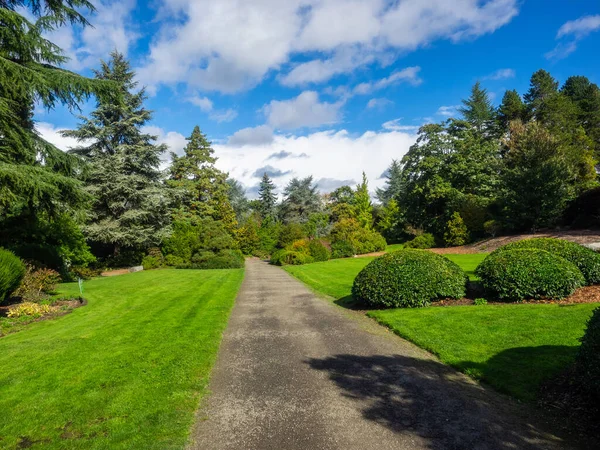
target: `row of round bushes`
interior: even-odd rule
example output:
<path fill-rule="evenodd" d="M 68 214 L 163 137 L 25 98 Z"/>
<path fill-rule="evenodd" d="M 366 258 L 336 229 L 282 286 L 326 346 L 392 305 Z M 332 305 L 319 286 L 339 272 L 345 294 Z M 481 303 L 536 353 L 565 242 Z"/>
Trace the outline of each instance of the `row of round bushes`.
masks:
<path fill-rule="evenodd" d="M 600 282 L 600 254 L 575 243 L 551 238 L 541 238 L 516 242 L 500 248 L 488 255 L 475 271 L 489 296 L 502 301 L 520 301 L 526 299 L 561 299 L 570 295 L 577 289 L 586 285 Z M 424 250 L 404 249 L 378 258 L 369 263 L 355 278 L 352 289 L 353 297 L 369 307 L 415 307 L 424 306 L 437 299 L 450 298 L 462 298 L 465 294 L 468 278 L 460 267 L 444 257 Z"/>

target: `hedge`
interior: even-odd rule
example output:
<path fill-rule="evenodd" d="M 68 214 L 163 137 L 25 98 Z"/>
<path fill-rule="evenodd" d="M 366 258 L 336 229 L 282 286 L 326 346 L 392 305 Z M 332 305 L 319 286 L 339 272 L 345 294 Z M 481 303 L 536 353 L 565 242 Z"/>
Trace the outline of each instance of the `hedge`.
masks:
<path fill-rule="evenodd" d="M 26 270 L 25 266 L 21 260 L 11 252 L 0 248 L 0 303 L 11 294 L 14 290 L 18 288 L 21 281 L 25 274 Z"/>
<path fill-rule="evenodd" d="M 465 296 L 468 277 L 458 265 L 444 257 L 424 250 L 412 249 L 406 249 L 384 255 L 372 261 L 358 274 L 353 283 L 352 292 L 354 298 L 369 307 L 417 307 L 426 306 L 432 301 L 445 298 L 460 298 Z"/>
<path fill-rule="evenodd" d="M 476 273 L 480 279 L 483 286 L 490 295 L 502 301 L 519 301 L 529 299 L 561 299 L 570 295 L 578 288 L 585 285 L 585 279 L 579 269 L 572 263 L 561 257 L 541 249 L 527 248 L 515 248 L 491 253 L 476 269 Z"/>
<path fill-rule="evenodd" d="M 589 285 L 600 283 L 600 254 L 592 250 L 575 243 L 560 239 L 552 238 L 535 238 L 514 242 L 506 245 L 495 251 L 502 251 L 520 248 L 535 248 L 544 250 L 559 256 L 569 261 L 578 267 Z"/>

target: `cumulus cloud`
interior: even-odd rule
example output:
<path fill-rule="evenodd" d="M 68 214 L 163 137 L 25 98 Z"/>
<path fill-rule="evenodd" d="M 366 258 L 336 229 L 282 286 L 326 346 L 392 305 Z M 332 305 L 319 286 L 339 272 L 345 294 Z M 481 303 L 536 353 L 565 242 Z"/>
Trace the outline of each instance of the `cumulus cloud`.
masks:
<path fill-rule="evenodd" d="M 279 178 L 286 175 L 292 173 L 292 170 L 288 170 L 284 171 L 269 165 L 266 165 L 255 170 L 252 175 L 253 177 L 260 178 L 265 174 L 272 178 Z"/>
<path fill-rule="evenodd" d="M 565 58 L 577 49 L 578 42 L 586 37 L 593 32 L 600 30 L 600 14 L 598 15 L 591 15 L 583 16 L 575 20 L 568 21 L 561 26 L 557 32 L 556 39 L 559 40 L 555 48 L 545 54 L 545 58 L 556 60 Z"/>
<path fill-rule="evenodd" d="M 254 175 L 258 169 L 265 167 L 265 161 L 283 149 L 288 153 L 307 156 L 300 158 L 285 158 L 277 159 L 277 169 L 283 172 L 291 172 L 273 180 L 280 191 L 293 176 L 303 177 L 311 175 L 318 181 L 322 191 L 331 190 L 360 178 L 363 169 L 369 178 L 371 190 L 383 185 L 383 180 L 377 180 L 380 175 L 389 165 L 392 159 L 401 159 L 417 138 L 413 132 L 386 129 L 379 131 L 368 131 L 360 135 L 354 135 L 344 130 L 338 131 L 318 131 L 304 136 L 289 134 L 274 134 L 272 143 L 259 145 L 247 145 L 243 147 L 237 147 L 227 144 L 214 145 L 215 153 L 218 158 L 217 166 L 248 187 L 250 196 L 252 187 L 256 185 L 256 179 Z M 327 180 L 340 180 L 340 184 Z"/>
<path fill-rule="evenodd" d="M 238 115 L 237 111 L 233 109 L 219 110 L 214 109 L 214 105 L 212 101 L 207 97 L 202 96 L 198 95 L 194 95 L 187 98 L 188 102 L 197 106 L 204 112 L 209 113 L 209 117 L 214 120 L 220 123 L 223 122 L 229 122 L 235 119 Z"/>
<path fill-rule="evenodd" d="M 151 44 L 149 54 L 139 71 L 140 79 L 151 85 L 186 83 L 207 90 L 233 92 L 256 86 L 270 71 L 285 72 L 280 81 L 288 85 L 323 82 L 340 73 L 349 73 L 358 67 L 376 62 L 385 65 L 401 55 L 441 39 L 456 42 L 493 32 L 509 22 L 518 12 L 518 0 L 406 0 L 391 3 L 386 0 L 263 0 L 256 2 L 233 0 L 166 0 L 158 13 L 162 29 Z M 288 64 L 295 55 L 306 55 L 307 62 L 288 68 Z"/>
<path fill-rule="evenodd" d="M 263 107 L 263 111 L 267 117 L 267 121 L 272 128 L 277 129 L 293 129 L 305 127 L 318 127 L 322 125 L 334 123 L 340 121 L 340 109 L 344 102 L 329 103 L 320 101 L 318 93 L 314 91 L 304 91 L 296 97 L 288 100 L 274 100 Z"/>
<path fill-rule="evenodd" d="M 162 128 L 152 125 L 147 125 L 140 128 L 142 132 L 156 137 L 156 144 L 165 144 L 167 147 L 167 151 L 161 155 L 161 169 L 165 169 L 170 165 L 171 159 L 171 152 L 172 152 L 179 156 L 183 155 L 184 149 L 188 142 L 185 136 L 177 132 L 171 131 L 166 131 Z"/>
<path fill-rule="evenodd" d="M 502 80 L 507 79 L 514 78 L 516 74 L 514 69 L 506 68 L 504 69 L 499 69 L 492 73 L 484 77 L 483 78 L 483 79 L 488 80 Z"/>
<path fill-rule="evenodd" d="M 42 138 L 49 142 L 59 149 L 65 151 L 72 149 L 81 145 L 75 138 L 69 137 L 64 137 L 59 133 L 65 129 L 61 128 L 58 128 L 54 125 L 46 122 L 39 122 L 34 125 L 36 130 L 42 137 Z"/>
<path fill-rule="evenodd" d="M 249 127 L 239 130 L 229 137 L 228 141 L 228 145 L 238 147 L 249 145 L 257 146 L 269 144 L 273 142 L 273 130 L 267 124 L 255 127 Z"/>

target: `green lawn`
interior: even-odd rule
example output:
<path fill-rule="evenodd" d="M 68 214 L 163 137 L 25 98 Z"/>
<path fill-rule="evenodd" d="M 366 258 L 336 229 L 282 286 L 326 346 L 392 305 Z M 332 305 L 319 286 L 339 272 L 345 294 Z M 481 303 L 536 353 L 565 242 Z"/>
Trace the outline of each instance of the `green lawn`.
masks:
<path fill-rule="evenodd" d="M 458 307 L 432 307 L 417 309 L 398 309 L 370 311 L 366 313 L 401 336 L 434 353 L 444 362 L 453 366 L 475 378 L 488 382 L 499 390 L 526 401 L 534 400 L 542 382 L 561 371 L 573 361 L 588 319 L 598 304 L 558 305 L 513 305 L 462 306 Z M 299 266 L 285 266 L 287 271 L 317 291 L 332 297 L 342 306 L 352 306 L 351 289 L 354 277 L 373 258 L 351 258 Z M 471 255 L 448 255 L 473 277 L 473 270 L 485 254 Z"/>
<path fill-rule="evenodd" d="M 235 270 L 158 270 L 91 280 L 83 285 L 89 304 L 57 319 L 31 324 L 23 330 L 0 339 L 0 435 L 0 448 L 6 448 L 83 449 L 167 449 L 184 447 L 200 397 L 204 394 L 209 376 L 231 308 L 243 277 L 243 269 Z M 77 295 L 76 284 L 60 285 L 61 294 Z"/>

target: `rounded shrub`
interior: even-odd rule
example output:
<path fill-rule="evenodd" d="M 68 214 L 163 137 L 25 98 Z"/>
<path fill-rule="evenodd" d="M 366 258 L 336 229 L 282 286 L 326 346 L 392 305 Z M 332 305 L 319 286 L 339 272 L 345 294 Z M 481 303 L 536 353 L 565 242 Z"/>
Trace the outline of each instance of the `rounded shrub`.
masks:
<path fill-rule="evenodd" d="M 552 238 L 533 238 L 510 243 L 495 251 L 503 251 L 515 249 L 532 248 L 544 250 L 563 258 L 577 266 L 583 275 L 587 284 L 600 284 L 600 254 L 579 244 L 560 239 Z"/>
<path fill-rule="evenodd" d="M 429 233 L 424 233 L 405 243 L 404 246 L 406 248 L 423 249 L 427 249 L 435 247 L 435 239 L 433 235 Z"/>
<path fill-rule="evenodd" d="M 18 288 L 21 281 L 25 274 L 26 268 L 21 260 L 11 252 L 0 248 L 0 303 L 12 293 L 12 292 Z"/>
<path fill-rule="evenodd" d="M 331 252 L 320 240 L 314 239 L 309 242 L 309 251 L 310 255 L 316 262 L 329 260 L 331 257 Z"/>
<path fill-rule="evenodd" d="M 419 307 L 428 305 L 432 301 L 445 298 L 462 298 L 466 292 L 467 276 L 458 265 L 444 257 L 424 250 L 411 249 L 393 252 L 377 258 L 367 265 L 356 277 L 352 289 L 352 293 L 355 299 L 370 307 Z"/>
<path fill-rule="evenodd" d="M 309 255 L 305 253 L 287 250 L 280 250 L 276 252 L 271 256 L 270 263 L 276 265 L 280 266 L 287 265 L 299 265 L 306 264 L 314 262 L 314 259 Z"/>
<path fill-rule="evenodd" d="M 585 280 L 579 269 L 572 263 L 561 257 L 541 249 L 527 248 L 517 248 L 493 252 L 477 267 L 476 272 L 484 288 L 493 296 L 503 301 L 516 301 L 545 298 L 552 299 L 561 299 L 570 295 L 578 288 L 585 285 Z"/>
<path fill-rule="evenodd" d="M 584 335 L 581 339 L 581 345 L 578 352 L 575 366 L 584 389 L 592 396 L 596 399 L 600 401 L 600 308 L 596 308 L 588 322 L 586 331 Z"/>

